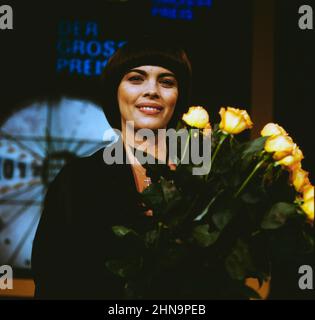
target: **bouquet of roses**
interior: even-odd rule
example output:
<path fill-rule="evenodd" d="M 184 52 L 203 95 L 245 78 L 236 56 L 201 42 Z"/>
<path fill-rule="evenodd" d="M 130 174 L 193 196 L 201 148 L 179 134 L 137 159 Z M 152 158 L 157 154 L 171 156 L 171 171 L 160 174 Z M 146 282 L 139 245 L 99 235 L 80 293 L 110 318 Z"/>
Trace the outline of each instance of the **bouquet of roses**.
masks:
<path fill-rule="evenodd" d="M 261 130 L 261 137 L 251 141 L 240 141 L 236 136 L 254 125 L 246 111 L 229 107 L 220 109 L 221 123 L 211 126 L 207 111 L 201 107 L 191 107 L 180 122 L 179 130 L 185 129 L 189 131 L 183 153 L 187 161 L 178 158 L 176 170 L 171 170 L 167 164 L 146 165 L 147 172 L 153 183 L 142 192 L 142 199 L 145 205 L 154 212 L 152 216 L 145 217 L 145 223 L 126 226 L 112 226 L 113 233 L 126 240 L 126 254 L 122 253 L 122 259 L 108 261 L 106 264 L 108 269 L 124 280 L 125 298 L 144 299 L 234 299 L 260 298 L 258 292 L 249 286 L 247 279 L 255 278 L 261 286 L 265 281 L 273 280 L 272 270 L 278 266 L 297 261 L 314 253 L 314 186 L 310 183 L 307 172 L 303 170 L 301 164 L 303 153 L 283 128 L 277 124 L 269 123 Z M 202 175 L 193 175 L 194 166 L 185 154 L 193 140 L 201 138 L 205 144 L 209 144 L 212 155 L 209 166 L 211 170 Z"/>

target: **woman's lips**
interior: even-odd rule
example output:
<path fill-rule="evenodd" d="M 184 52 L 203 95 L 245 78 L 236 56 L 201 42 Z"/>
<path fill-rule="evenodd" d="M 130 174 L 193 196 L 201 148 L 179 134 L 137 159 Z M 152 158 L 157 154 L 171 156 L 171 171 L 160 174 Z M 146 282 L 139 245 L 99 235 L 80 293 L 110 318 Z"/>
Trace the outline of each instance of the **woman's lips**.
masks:
<path fill-rule="evenodd" d="M 144 105 L 137 105 L 137 108 L 143 113 L 147 115 L 155 115 L 160 113 L 163 109 L 163 107 L 156 105 L 148 105 L 142 104 Z"/>

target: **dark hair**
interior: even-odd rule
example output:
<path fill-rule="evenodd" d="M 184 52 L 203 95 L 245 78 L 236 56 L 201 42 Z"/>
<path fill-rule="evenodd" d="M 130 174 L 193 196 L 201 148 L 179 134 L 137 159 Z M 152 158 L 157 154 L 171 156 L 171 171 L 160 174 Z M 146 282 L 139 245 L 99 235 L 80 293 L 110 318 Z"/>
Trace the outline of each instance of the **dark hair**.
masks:
<path fill-rule="evenodd" d="M 143 37 L 129 41 L 116 51 L 114 55 L 110 58 L 102 74 L 102 97 L 101 102 L 103 110 L 108 120 L 112 127 L 117 128 L 121 127 L 121 120 L 117 98 L 117 92 L 119 84 L 125 73 L 132 68 L 144 65 L 153 65 L 165 67 L 174 73 L 178 82 L 179 94 L 174 113 L 168 127 L 175 127 L 178 120 L 178 116 L 185 111 L 189 104 L 191 89 L 191 64 L 184 50 L 180 47 L 175 45 L 165 38 L 161 39 L 156 37 Z"/>

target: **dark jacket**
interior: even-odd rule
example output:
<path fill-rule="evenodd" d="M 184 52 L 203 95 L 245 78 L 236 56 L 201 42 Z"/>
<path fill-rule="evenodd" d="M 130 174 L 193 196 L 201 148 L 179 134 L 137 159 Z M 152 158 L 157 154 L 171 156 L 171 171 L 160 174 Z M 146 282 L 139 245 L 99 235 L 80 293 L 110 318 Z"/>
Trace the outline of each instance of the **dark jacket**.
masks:
<path fill-rule="evenodd" d="M 122 298 L 122 280 L 109 272 L 104 264 L 109 257 L 118 258 L 124 243 L 113 234 L 110 226 L 117 225 L 126 225 L 145 218 L 143 208 L 141 208 L 131 166 L 118 164 L 106 165 L 103 160 L 103 149 L 89 157 L 77 159 L 66 165 L 51 184 L 45 198 L 44 207 L 33 245 L 32 260 L 32 269 L 35 282 L 35 297 L 39 298 L 108 299 Z"/>

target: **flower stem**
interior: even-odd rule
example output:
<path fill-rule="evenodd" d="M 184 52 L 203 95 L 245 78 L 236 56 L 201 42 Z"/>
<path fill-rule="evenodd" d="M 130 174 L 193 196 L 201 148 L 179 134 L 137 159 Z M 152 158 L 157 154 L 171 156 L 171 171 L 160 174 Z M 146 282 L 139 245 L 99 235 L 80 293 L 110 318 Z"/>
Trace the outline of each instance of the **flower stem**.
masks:
<path fill-rule="evenodd" d="M 211 164 L 213 165 L 215 159 L 223 143 L 227 137 L 229 135 L 223 134 L 220 138 L 220 140 L 217 146 L 213 156 L 211 160 Z"/>
<path fill-rule="evenodd" d="M 201 214 L 194 219 L 194 221 L 199 221 L 207 214 L 209 209 L 218 197 L 224 190 L 225 189 L 221 189 L 210 201 L 206 207 Z"/>
<path fill-rule="evenodd" d="M 213 155 L 211 158 L 211 168 L 217 155 L 223 143 L 227 137 L 229 135 L 223 134 L 222 134 L 220 138 L 219 142 Z M 210 170 L 209 173 L 206 175 L 206 179 L 205 179 L 207 182 L 210 172 Z"/>
<path fill-rule="evenodd" d="M 238 190 L 234 195 L 234 198 L 236 198 L 243 190 L 255 174 L 257 171 L 266 160 L 266 159 L 264 156 L 263 158 L 255 167 L 250 174 L 245 180 L 242 184 L 240 188 Z"/>

